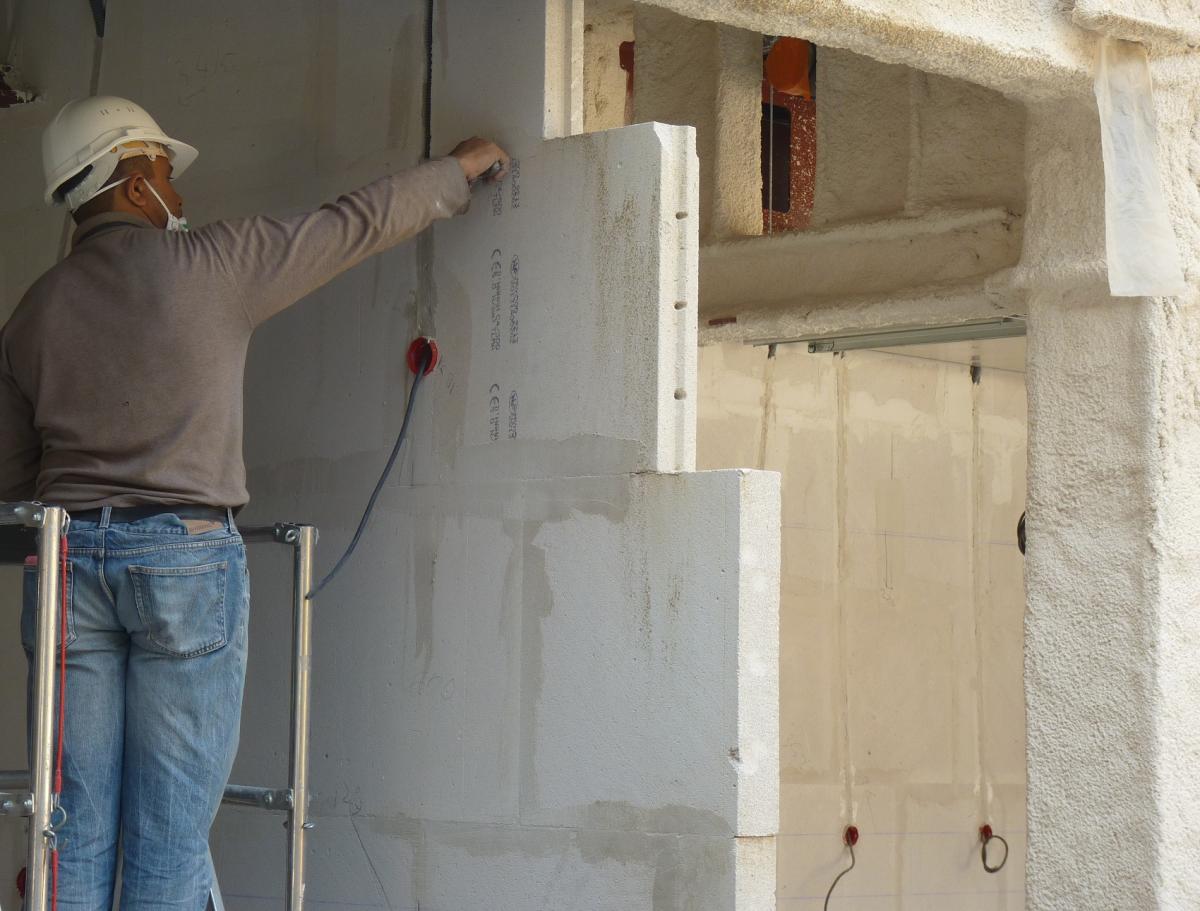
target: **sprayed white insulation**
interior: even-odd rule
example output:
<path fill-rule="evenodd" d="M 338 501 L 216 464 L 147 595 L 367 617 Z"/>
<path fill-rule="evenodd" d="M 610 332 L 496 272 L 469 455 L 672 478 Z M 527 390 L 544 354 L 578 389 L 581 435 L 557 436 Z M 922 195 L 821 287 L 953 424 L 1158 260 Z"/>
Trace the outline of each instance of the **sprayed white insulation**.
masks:
<path fill-rule="evenodd" d="M 1110 36 L 1131 41 L 1157 44 L 1171 50 L 1170 45 L 1197 46 L 1200 42 L 1200 5 L 1194 0 L 1075 0 L 1072 11 L 1072 19 L 1080 26 L 1102 32 Z"/>

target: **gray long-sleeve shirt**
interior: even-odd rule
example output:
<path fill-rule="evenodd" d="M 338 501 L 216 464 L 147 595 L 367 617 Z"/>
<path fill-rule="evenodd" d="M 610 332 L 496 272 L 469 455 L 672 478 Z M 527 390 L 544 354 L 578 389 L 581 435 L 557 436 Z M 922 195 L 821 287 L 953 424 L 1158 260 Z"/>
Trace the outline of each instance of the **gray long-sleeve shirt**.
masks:
<path fill-rule="evenodd" d="M 469 198 L 469 188 L 457 160 L 444 158 L 377 181 L 315 211 L 285 219 L 259 217 L 217 222 L 184 234 L 159 230 L 142 217 L 111 212 L 86 221 L 76 230 L 72 252 L 31 287 L 0 334 L 0 501 L 35 499 L 72 509 L 153 504 L 192 504 L 239 507 L 248 501 L 243 453 L 243 378 L 248 345 L 253 329 L 343 271 L 464 208 Z"/>

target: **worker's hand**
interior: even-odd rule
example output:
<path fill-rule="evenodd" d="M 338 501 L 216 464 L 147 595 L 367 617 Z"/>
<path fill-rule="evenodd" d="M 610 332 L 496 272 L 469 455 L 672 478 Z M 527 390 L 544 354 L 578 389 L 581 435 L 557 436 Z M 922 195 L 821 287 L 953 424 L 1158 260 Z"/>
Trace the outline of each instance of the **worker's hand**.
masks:
<path fill-rule="evenodd" d="M 449 154 L 456 159 L 462 168 L 468 182 L 472 183 L 486 174 L 489 182 L 501 180 L 508 172 L 510 159 L 507 153 L 493 142 L 477 137 L 473 137 L 460 143 Z M 501 166 L 497 172 L 490 174 L 486 173 L 498 162 Z"/>

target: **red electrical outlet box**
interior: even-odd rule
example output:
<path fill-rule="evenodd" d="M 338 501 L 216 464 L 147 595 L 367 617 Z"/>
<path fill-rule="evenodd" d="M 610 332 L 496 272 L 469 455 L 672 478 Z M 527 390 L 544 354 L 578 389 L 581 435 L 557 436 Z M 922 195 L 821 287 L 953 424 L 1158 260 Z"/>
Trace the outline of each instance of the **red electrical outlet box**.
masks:
<path fill-rule="evenodd" d="M 413 340 L 408 349 L 406 359 L 409 370 L 415 374 L 419 371 L 422 361 L 426 360 L 425 376 L 431 374 L 439 362 L 439 350 L 434 339 L 424 336 L 420 336 Z"/>

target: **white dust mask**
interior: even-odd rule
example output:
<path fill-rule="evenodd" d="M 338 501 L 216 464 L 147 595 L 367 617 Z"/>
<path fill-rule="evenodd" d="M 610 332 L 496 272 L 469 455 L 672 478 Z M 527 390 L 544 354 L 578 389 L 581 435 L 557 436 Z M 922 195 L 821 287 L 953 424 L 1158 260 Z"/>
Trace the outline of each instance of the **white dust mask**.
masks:
<path fill-rule="evenodd" d="M 147 180 L 146 185 L 163 207 L 167 214 L 167 223 L 165 227 L 166 231 L 186 232 L 190 230 L 186 217 L 180 218 L 174 215 L 162 199 L 151 183 Z"/>

